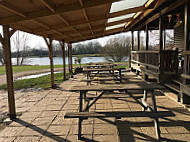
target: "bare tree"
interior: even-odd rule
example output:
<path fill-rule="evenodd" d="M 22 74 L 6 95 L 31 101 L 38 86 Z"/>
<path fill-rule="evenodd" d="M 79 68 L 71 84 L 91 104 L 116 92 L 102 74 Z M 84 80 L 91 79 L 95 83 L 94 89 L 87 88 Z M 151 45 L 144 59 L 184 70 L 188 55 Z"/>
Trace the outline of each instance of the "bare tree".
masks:
<path fill-rule="evenodd" d="M 106 56 L 105 58 L 110 61 L 118 62 L 123 61 L 127 56 L 128 58 L 128 56 L 130 52 L 130 38 L 128 37 L 117 37 L 119 38 L 114 38 L 109 40 L 106 44 L 102 51 L 104 52 Z"/>
<path fill-rule="evenodd" d="M 18 65 L 22 65 L 24 63 L 26 56 L 27 58 L 26 51 L 28 50 L 29 46 L 27 46 L 28 39 L 29 41 L 28 34 L 26 33 L 22 33 L 19 31 L 14 35 L 13 40 L 13 41 L 16 51 L 16 64 Z"/>

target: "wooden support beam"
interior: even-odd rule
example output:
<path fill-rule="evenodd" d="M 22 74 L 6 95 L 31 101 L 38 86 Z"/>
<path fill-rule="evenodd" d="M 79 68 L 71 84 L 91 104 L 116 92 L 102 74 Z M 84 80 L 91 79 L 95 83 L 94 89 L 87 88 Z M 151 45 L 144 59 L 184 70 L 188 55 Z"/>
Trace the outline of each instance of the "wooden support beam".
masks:
<path fill-rule="evenodd" d="M 3 25 L 3 29 L 4 39 L 3 45 L 5 58 L 6 71 L 7 85 L 8 95 L 8 99 L 9 111 L 10 119 L 15 119 L 16 117 L 15 100 L 14 92 L 13 79 L 13 74 L 11 58 L 10 36 L 9 26 L 7 25 Z"/>
<path fill-rule="evenodd" d="M 77 33 L 84 39 L 84 36 L 73 27 L 70 25 L 68 21 L 64 19 L 61 15 L 57 15 L 67 26 Z M 57 28 L 56 27 L 56 29 L 57 29 Z"/>
<path fill-rule="evenodd" d="M 123 15 L 134 13 L 139 12 L 145 10 L 145 6 L 138 6 L 140 7 L 136 7 L 124 10 L 112 13 L 109 14 L 109 18 L 112 18 L 117 17 Z"/>
<path fill-rule="evenodd" d="M 90 22 L 89 24 L 89 19 L 86 13 L 86 11 L 87 10 L 83 9 L 82 8 L 83 14 L 88 25 L 93 36 L 94 36 L 94 35 Z M 83 6 L 84 6 L 83 0 L 79 0 L 80 5 Z"/>
<path fill-rule="evenodd" d="M 72 44 L 70 42 L 68 45 L 69 54 L 70 68 L 71 77 L 73 77 L 73 69 L 72 56 Z"/>
<path fill-rule="evenodd" d="M 189 19 L 190 13 L 190 3 L 189 1 L 185 4 L 184 11 L 184 52 L 187 51 L 189 51 L 190 49 L 190 38 L 189 40 L 190 36 L 190 17 Z M 190 74 L 189 63 L 190 61 L 189 56 L 190 55 L 186 54 L 184 56 L 184 65 L 183 74 L 188 75 Z M 185 78 L 183 82 L 184 85 L 190 84 L 190 81 L 189 80 Z M 184 100 L 181 102 L 185 102 Z"/>
<path fill-rule="evenodd" d="M 11 29 L 13 30 L 10 30 L 10 37 L 17 31 L 15 29 Z"/>
<path fill-rule="evenodd" d="M 133 20 L 133 18 L 129 18 L 125 19 L 113 22 L 108 23 L 107 26 L 112 26 L 124 23 L 128 22 Z"/>
<path fill-rule="evenodd" d="M 92 37 L 93 36 L 87 37 L 86 36 L 86 40 L 90 40 L 100 38 L 104 36 L 104 37 L 107 36 L 121 33 L 122 31 L 123 33 L 123 28 L 117 28 L 115 29 L 109 30 L 104 33 L 105 34 L 100 33 L 102 34 L 98 34 L 97 33 L 96 38 Z M 80 39 L 76 39 L 74 40 L 69 41 L 73 43 L 79 42 L 84 40 Z"/>
<path fill-rule="evenodd" d="M 131 51 L 134 51 L 134 31 L 131 31 Z"/>
<path fill-rule="evenodd" d="M 4 1 L 0 1 L 0 7 L 1 7 L 13 13 L 17 14 L 22 17 L 27 17 L 27 15 L 22 11 L 10 4 Z"/>
<path fill-rule="evenodd" d="M 48 39 L 44 37 L 44 39 L 48 47 L 49 51 L 50 66 L 51 76 L 51 86 L 53 89 L 56 88 L 56 84 L 54 82 L 54 69 L 53 56 L 53 52 L 52 41 L 52 37 L 51 39 L 50 35 Z"/>
<path fill-rule="evenodd" d="M 55 13 L 55 4 L 51 1 L 53 0 L 40 0 L 48 9 L 54 13 Z"/>
<path fill-rule="evenodd" d="M 60 44 L 60 46 L 62 50 L 63 66 L 63 80 L 67 79 L 66 78 L 66 67 L 65 56 L 66 58 L 65 53 L 65 44 L 64 40 L 63 40 L 59 42 Z"/>
<path fill-rule="evenodd" d="M 137 49 L 139 52 L 140 48 L 140 31 L 138 31 L 137 34 Z"/>
<path fill-rule="evenodd" d="M 84 3 L 84 4 L 82 7 L 79 3 L 69 4 L 60 4 L 60 5 L 56 7 L 56 10 L 54 14 L 53 12 L 48 9 L 43 9 L 30 12 L 28 12 L 24 15 L 28 15 L 24 18 L 17 15 L 12 16 L 10 17 L 6 17 L 2 18 L 0 23 L 1 25 L 6 24 L 15 23 L 21 21 L 36 19 L 48 16 L 58 15 L 59 14 L 67 12 L 76 11 L 82 9 L 90 8 L 91 7 L 95 7 L 101 5 L 107 4 L 108 3 L 120 1 L 120 0 L 90 0 L 85 0 Z"/>
<path fill-rule="evenodd" d="M 159 18 L 159 39 L 160 51 L 163 50 L 163 18 L 161 15 Z"/>

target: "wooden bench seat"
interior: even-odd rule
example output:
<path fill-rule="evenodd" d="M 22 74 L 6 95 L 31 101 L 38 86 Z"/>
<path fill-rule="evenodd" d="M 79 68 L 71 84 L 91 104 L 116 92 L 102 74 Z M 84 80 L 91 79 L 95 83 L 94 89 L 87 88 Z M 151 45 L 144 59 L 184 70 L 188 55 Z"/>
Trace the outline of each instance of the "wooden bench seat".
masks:
<path fill-rule="evenodd" d="M 176 115 L 173 112 L 169 111 L 159 111 L 155 112 L 149 111 L 138 111 L 132 112 L 122 111 L 118 111 L 116 112 L 76 112 L 66 113 L 64 117 L 65 118 L 87 118 L 92 117 L 90 118 L 94 117 L 97 118 L 114 117 L 118 118 L 125 117 L 145 117 L 156 118 L 171 117 Z"/>
<path fill-rule="evenodd" d="M 129 96 L 125 95 L 117 95 L 113 94 L 115 95 L 107 95 L 100 97 L 103 99 L 108 99 L 113 98 L 111 99 L 125 98 L 131 98 Z M 86 99 L 90 99 L 91 100 L 96 98 L 98 96 L 87 96 Z M 133 96 L 137 99 L 139 99 L 143 97 L 142 95 L 137 95 L 139 96 Z"/>

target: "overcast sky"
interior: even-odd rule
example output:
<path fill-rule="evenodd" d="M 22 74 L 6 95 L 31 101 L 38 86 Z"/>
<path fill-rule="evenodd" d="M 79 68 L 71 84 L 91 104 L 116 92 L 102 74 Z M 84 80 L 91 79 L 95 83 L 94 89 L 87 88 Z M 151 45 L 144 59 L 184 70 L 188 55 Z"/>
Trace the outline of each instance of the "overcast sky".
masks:
<path fill-rule="evenodd" d="M 42 37 L 31 34 L 29 34 L 28 37 L 29 39 L 27 45 L 31 47 L 32 48 L 37 48 L 44 47 L 46 48 L 47 46 L 43 38 Z M 112 35 L 114 36 L 109 36 L 101 38 L 95 39 L 96 41 L 100 42 L 101 45 L 105 45 L 106 41 L 110 39 L 110 38 L 117 37 L 121 35 L 125 35 L 126 36 L 131 34 L 129 33 L 121 33 L 123 34 Z M 12 51 L 16 50 L 14 49 L 14 45 L 12 39 L 14 38 L 14 34 L 11 38 L 11 45 Z M 2 26 L 0 26 L 0 32 L 3 36 L 2 30 Z M 87 43 L 93 40 L 89 40 L 84 42 L 79 42 L 82 43 Z M 55 40 L 54 42 L 56 42 Z"/>

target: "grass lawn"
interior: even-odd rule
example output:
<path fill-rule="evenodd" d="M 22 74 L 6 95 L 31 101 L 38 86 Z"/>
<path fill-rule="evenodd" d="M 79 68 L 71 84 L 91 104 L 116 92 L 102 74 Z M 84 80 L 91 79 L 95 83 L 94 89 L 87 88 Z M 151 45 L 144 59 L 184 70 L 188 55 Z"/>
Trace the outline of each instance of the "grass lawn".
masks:
<path fill-rule="evenodd" d="M 24 65 L 20 66 L 13 66 L 13 71 L 14 73 L 19 72 L 28 71 L 35 70 L 50 69 L 50 65 L 38 65 L 34 66 L 28 65 Z M 5 66 L 0 66 L 0 75 L 3 74 L 5 74 Z M 62 65 L 54 65 L 54 68 L 61 68 L 64 66 Z M 77 64 L 73 64 L 73 66 L 80 66 Z M 66 66 L 68 66 L 67 64 Z"/>
<path fill-rule="evenodd" d="M 50 75 L 45 75 L 47 76 L 44 76 L 37 78 L 28 79 L 18 80 L 14 82 L 14 89 L 17 90 L 29 88 L 38 88 L 47 89 L 51 87 L 51 82 L 50 77 L 51 79 Z M 42 66 L 13 66 L 14 73 L 15 72 L 29 71 L 34 70 L 48 69 L 50 68 L 49 65 L 44 65 Z M 56 73 L 55 76 L 55 83 L 57 84 L 63 81 L 63 74 L 61 73 Z M 118 62 L 115 64 L 118 64 L 117 68 L 128 68 L 128 62 Z M 5 68 L 6 67 L 2 66 L 0 68 L 0 74 L 5 74 Z M 0 86 L 0 90 L 5 90 L 7 89 L 7 85 L 5 84 L 1 85 Z M 56 65 L 53 67 L 58 68 L 62 68 L 62 65 Z M 80 65 L 76 64 L 72 66 L 78 66 Z M 67 74 L 68 76 L 68 73 Z"/>
<path fill-rule="evenodd" d="M 37 78 L 28 79 L 18 80 L 14 82 L 14 89 L 17 90 L 29 88 L 38 88 L 47 89 L 51 87 L 51 82 L 50 77 L 51 79 L 50 75 L 45 75 L 47 76 L 44 76 Z M 63 81 L 63 75 L 62 73 L 58 73 L 56 74 L 55 75 L 55 83 L 57 84 Z M 7 90 L 7 85 L 5 84 L 1 85 L 0 84 L 0 89 L 3 90 Z M 68 73 L 67 74 L 68 76 Z"/>

